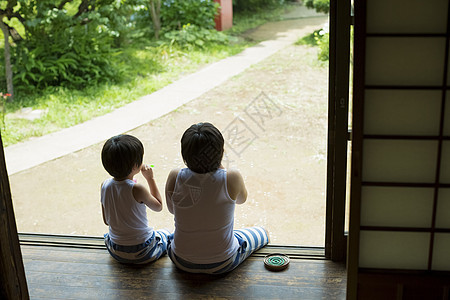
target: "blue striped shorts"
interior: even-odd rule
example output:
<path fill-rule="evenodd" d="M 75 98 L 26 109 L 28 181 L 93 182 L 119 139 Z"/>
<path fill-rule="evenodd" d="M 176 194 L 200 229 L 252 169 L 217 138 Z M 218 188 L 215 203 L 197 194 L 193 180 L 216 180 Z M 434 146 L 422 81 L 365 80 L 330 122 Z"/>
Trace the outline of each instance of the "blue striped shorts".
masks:
<path fill-rule="evenodd" d="M 104 240 L 108 251 L 112 257 L 121 263 L 134 264 L 142 264 L 149 263 L 155 261 L 159 258 L 167 253 L 168 239 L 170 232 L 167 230 L 154 230 L 153 235 L 150 239 L 141 244 L 130 246 L 124 246 L 113 243 L 111 240 L 108 233 L 104 235 Z"/>
<path fill-rule="evenodd" d="M 254 252 L 268 244 L 268 236 L 266 231 L 261 227 L 252 227 L 248 228 L 234 230 L 234 236 L 238 239 L 239 247 L 235 253 L 228 259 L 222 262 L 207 264 L 197 264 L 189 262 L 177 256 L 171 249 L 170 243 L 173 238 L 173 234 L 169 236 L 168 255 L 177 268 L 187 272 L 194 273 L 221 274 L 232 271 Z"/>

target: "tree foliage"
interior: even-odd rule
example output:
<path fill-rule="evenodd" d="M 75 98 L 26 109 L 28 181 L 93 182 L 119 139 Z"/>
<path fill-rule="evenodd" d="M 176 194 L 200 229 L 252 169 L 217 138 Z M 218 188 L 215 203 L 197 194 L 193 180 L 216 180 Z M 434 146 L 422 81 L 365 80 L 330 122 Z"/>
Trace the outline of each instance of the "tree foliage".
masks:
<path fill-rule="evenodd" d="M 216 35 L 212 40 L 202 29 L 214 29 L 214 20 L 219 5 L 212 0 L 9 0 L 0 2 L 0 13 L 13 38 L 11 46 L 11 56 L 14 85 L 21 91 L 31 92 L 53 86 L 60 86 L 79 89 L 91 85 L 120 80 L 122 64 L 116 62 L 117 55 L 124 44 L 151 39 L 161 31 L 161 35 L 175 41 L 179 44 L 195 35 L 197 40 L 193 45 L 202 46 L 202 40 L 215 42 L 222 40 L 222 36 Z M 4 82 L 3 74 L 0 74 L 0 80 Z M 161 24 L 157 24 L 159 14 Z"/>
<path fill-rule="evenodd" d="M 304 0 L 304 2 L 303 2 L 306 7 L 315 9 L 317 12 L 328 13 L 329 13 L 330 6 L 329 8 L 330 2 L 330 0 Z"/>
<path fill-rule="evenodd" d="M 53 6 L 51 1 L 38 0 L 35 5 L 36 11 L 28 11 L 24 13 L 26 20 L 24 24 L 26 31 L 26 39 L 16 47 L 16 58 L 14 71 L 15 75 L 14 80 L 24 86 L 32 86 L 39 89 L 49 86 L 71 86 L 79 88 L 85 85 L 114 79 L 117 75 L 111 64 L 111 57 L 114 52 L 111 46 L 115 32 L 109 26 L 108 13 L 109 9 L 106 4 L 96 6 L 85 1 L 81 2 L 75 14 L 70 14 L 66 9 Z"/>
<path fill-rule="evenodd" d="M 20 0 L 14 1 L 8 0 L 1 3 L 7 2 L 6 8 L 3 10 L 10 21 L 15 18 L 19 21 L 24 31 L 23 40 L 17 40 L 13 48 L 13 69 L 15 85 L 23 89 L 31 90 L 44 88 L 50 86 L 67 86 L 78 88 L 88 84 L 95 84 L 107 80 L 115 80 L 117 73 L 112 66 L 111 57 L 114 53 L 113 40 L 116 33 L 111 25 L 117 17 L 112 18 L 111 11 L 118 6 L 117 1 L 111 0 L 82 0 L 78 1 L 62 0 L 58 3 L 48 0 Z"/>

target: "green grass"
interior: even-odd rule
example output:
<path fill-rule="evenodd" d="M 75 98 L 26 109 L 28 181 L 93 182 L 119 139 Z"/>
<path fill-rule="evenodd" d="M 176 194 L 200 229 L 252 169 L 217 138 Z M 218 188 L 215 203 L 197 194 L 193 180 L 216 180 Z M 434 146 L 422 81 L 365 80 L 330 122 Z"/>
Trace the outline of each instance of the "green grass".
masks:
<path fill-rule="evenodd" d="M 328 62 L 329 58 L 329 34 L 320 34 L 320 33 L 322 29 L 317 29 L 319 30 L 316 30 L 312 33 L 305 36 L 299 39 L 295 42 L 295 45 L 306 45 L 314 47 L 319 47 L 320 50 L 318 54 L 318 60 L 324 62 Z"/>
<path fill-rule="evenodd" d="M 107 84 L 95 86 L 87 86 L 81 90 L 70 89 L 59 87 L 46 89 L 38 94 L 25 95 L 18 92 L 14 102 L 6 102 L 4 121 L 0 120 L 1 136 L 5 147 L 28 139 L 32 137 L 40 136 L 72 126 L 102 115 L 153 92 L 175 81 L 182 76 L 193 72 L 202 66 L 238 53 L 255 43 L 253 42 L 238 38 L 236 42 L 225 45 L 211 44 L 201 49 L 187 50 L 174 46 L 167 45 L 157 46 L 151 41 L 146 44 L 131 44 L 128 48 L 123 49 L 117 60 L 122 64 L 121 68 L 125 73 L 124 80 L 117 84 Z M 247 30 L 272 20 L 277 20 L 284 10 L 282 8 L 275 10 L 263 11 L 253 14 L 235 16 L 233 29 L 229 30 L 226 34 L 237 36 Z M 20 110 L 26 107 L 47 111 L 41 118 L 31 121 L 18 117 Z M 3 106 L 0 110 L 0 117 L 2 113 Z"/>
<path fill-rule="evenodd" d="M 318 37 L 317 39 L 318 34 L 321 29 L 318 29 L 311 33 L 306 35 L 306 36 L 300 38 L 294 43 L 297 45 L 303 45 L 314 46 L 318 46 Z"/>

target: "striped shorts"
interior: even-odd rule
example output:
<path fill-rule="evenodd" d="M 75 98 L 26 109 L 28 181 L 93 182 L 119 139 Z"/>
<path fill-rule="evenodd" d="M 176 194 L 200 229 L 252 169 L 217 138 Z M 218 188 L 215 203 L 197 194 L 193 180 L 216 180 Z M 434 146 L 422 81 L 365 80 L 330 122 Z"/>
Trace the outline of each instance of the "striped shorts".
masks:
<path fill-rule="evenodd" d="M 149 263 L 155 261 L 162 256 L 166 254 L 167 250 L 168 240 L 170 233 L 168 230 L 154 230 L 153 236 L 143 243 L 141 244 L 130 246 L 124 246 L 113 243 L 111 240 L 108 233 L 104 235 L 104 240 L 108 251 L 112 257 L 121 263 L 134 264 L 144 264 Z"/>
<path fill-rule="evenodd" d="M 222 262 L 207 264 L 195 264 L 182 259 L 175 254 L 171 249 L 170 243 L 173 238 L 173 234 L 169 236 L 168 255 L 177 268 L 187 272 L 194 273 L 221 274 L 232 271 L 254 252 L 268 244 L 268 236 L 266 231 L 261 227 L 252 227 L 248 228 L 234 230 L 234 236 L 238 239 L 239 247 L 235 253 L 228 259 Z"/>

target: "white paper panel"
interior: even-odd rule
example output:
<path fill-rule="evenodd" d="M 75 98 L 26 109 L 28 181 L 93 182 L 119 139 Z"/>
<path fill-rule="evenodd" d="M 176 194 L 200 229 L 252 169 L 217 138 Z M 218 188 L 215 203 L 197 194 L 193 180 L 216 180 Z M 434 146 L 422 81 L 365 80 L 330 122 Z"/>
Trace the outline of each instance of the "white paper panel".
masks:
<path fill-rule="evenodd" d="M 375 187 L 371 186 L 362 188 L 361 201 L 361 225 L 372 226 L 414 227 L 430 227 L 432 223 L 432 214 L 434 189 L 430 188 L 415 188 L 393 187 Z"/>
<path fill-rule="evenodd" d="M 450 188 L 442 188 L 439 190 L 438 199 L 437 211 L 436 220 L 436 227 L 439 228 L 445 228 L 450 229 Z"/>
<path fill-rule="evenodd" d="M 413 269 L 420 270 L 427 269 L 428 265 L 428 255 L 430 239 L 430 233 L 400 232 L 366 231 L 360 231 L 360 249 L 359 266 L 366 268 L 406 269 Z"/>
<path fill-rule="evenodd" d="M 363 162 L 362 166 L 363 174 L 363 181 L 409 182 L 426 183 L 431 183 L 435 181 L 435 173 L 437 158 L 438 141 L 396 140 L 387 140 L 365 139 L 363 143 Z"/>
<path fill-rule="evenodd" d="M 432 269 L 442 271 L 450 271 L 450 234 L 446 233 L 436 233 L 435 236 L 433 251 L 433 256 Z"/>
<path fill-rule="evenodd" d="M 421 0 L 367 0 L 367 33 L 446 33 L 447 12 L 448 0 L 428 0 L 425 2 Z"/>
<path fill-rule="evenodd" d="M 442 156 L 441 165 L 440 170 L 441 168 L 440 181 L 442 183 L 450 183 L 450 141 L 443 141 L 442 150 Z"/>
<path fill-rule="evenodd" d="M 431 90 L 366 90 L 365 94 L 364 109 L 364 134 L 387 134 L 410 135 L 439 135 L 439 126 L 442 92 Z"/>
<path fill-rule="evenodd" d="M 445 44 L 445 39 L 438 37 L 418 37 L 414 38 L 406 37 L 368 37 L 366 40 L 366 84 L 373 85 L 442 85 L 443 79 Z"/>
<path fill-rule="evenodd" d="M 445 108 L 444 121 L 444 136 L 450 136 L 450 93 L 447 93 L 446 98 Z M 450 77 L 448 77 L 449 79 L 450 81 Z"/>

